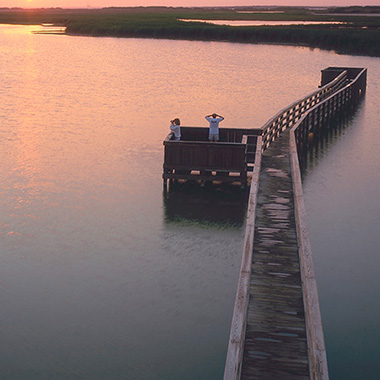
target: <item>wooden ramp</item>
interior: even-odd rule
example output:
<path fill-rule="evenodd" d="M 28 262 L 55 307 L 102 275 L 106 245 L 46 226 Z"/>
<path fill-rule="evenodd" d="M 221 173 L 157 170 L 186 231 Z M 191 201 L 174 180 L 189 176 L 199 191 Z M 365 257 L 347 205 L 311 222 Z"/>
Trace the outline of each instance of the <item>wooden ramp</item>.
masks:
<path fill-rule="evenodd" d="M 241 375 L 241 379 L 282 379 L 309 379 L 309 369 L 304 310 L 294 211 L 293 193 L 289 159 L 289 133 L 284 133 L 263 153 L 257 207 L 248 311 Z"/>

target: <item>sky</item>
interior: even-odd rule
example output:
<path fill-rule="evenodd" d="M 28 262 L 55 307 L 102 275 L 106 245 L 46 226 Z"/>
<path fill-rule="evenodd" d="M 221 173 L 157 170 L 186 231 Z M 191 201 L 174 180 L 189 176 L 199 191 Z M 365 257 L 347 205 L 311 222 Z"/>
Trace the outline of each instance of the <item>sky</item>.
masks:
<path fill-rule="evenodd" d="M 0 7 L 47 8 L 51 7 L 74 8 L 96 8 L 114 6 L 226 6 L 269 5 L 290 6 L 294 5 L 299 6 L 332 6 L 371 5 L 380 5 L 380 0 L 292 0 L 0 0 Z"/>

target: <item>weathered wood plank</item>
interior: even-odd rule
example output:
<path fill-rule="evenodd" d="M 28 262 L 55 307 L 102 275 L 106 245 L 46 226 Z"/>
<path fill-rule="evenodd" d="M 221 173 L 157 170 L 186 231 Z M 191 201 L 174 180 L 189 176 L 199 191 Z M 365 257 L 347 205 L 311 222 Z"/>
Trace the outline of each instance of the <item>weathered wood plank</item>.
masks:
<path fill-rule="evenodd" d="M 299 266 L 295 220 L 293 212 L 293 196 L 286 139 L 282 137 L 275 141 L 263 155 L 255 227 L 254 246 L 252 258 L 251 269 L 250 293 L 247 318 L 244 349 L 241 373 L 241 379 L 309 379 L 308 353 L 307 349 L 302 290 Z"/>
<path fill-rule="evenodd" d="M 224 376 L 224 380 L 236 380 L 240 378 L 245 332 L 249 294 L 253 246 L 257 201 L 261 163 L 261 149 L 262 139 L 259 135 L 257 142 L 254 171 L 253 171 L 248 205 L 245 236 L 242 260 L 234 309 L 231 326 Z"/>

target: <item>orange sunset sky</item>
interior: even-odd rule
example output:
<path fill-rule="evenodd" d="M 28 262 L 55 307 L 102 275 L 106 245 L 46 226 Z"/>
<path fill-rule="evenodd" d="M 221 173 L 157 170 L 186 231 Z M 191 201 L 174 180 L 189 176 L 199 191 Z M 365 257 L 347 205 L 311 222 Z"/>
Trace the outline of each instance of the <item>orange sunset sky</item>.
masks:
<path fill-rule="evenodd" d="M 339 6 L 362 5 L 380 5 L 380 0 L 292 0 L 0 0 L 0 7 L 13 7 L 36 8 L 46 7 L 81 8 L 93 7 L 93 8 L 113 6 L 163 6 L 236 6 L 240 5 L 244 6 L 249 5 L 270 5 L 289 6 L 293 5 L 302 6 Z"/>

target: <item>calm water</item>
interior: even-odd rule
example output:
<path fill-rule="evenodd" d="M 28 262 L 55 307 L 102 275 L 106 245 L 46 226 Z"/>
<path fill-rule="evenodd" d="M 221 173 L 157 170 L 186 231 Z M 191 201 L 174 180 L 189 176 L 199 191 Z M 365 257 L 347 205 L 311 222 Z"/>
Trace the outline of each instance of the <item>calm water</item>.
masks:
<path fill-rule="evenodd" d="M 376 327 L 379 316 L 375 304 L 380 282 L 376 274 L 379 171 L 379 138 L 375 132 L 380 118 L 378 109 L 379 97 L 380 59 L 343 56 L 305 48 L 201 42 L 76 37 L 30 34 L 36 27 L 0 26 L 0 65 L 2 78 L 0 116 L 0 224 L 1 254 L 0 277 L 0 379 L 131 379 L 136 380 L 221 379 L 240 262 L 244 230 L 244 195 L 217 191 L 172 192 L 165 198 L 162 192 L 163 141 L 173 117 L 180 117 L 183 125 L 207 126 L 203 116 L 215 111 L 225 116 L 224 127 L 259 127 L 280 109 L 315 89 L 319 83 L 321 68 L 338 65 L 363 66 L 369 67 L 369 84 L 367 98 L 354 123 L 330 144 L 305 175 L 305 189 L 331 373 L 333 379 L 348 379 L 344 371 L 347 366 L 370 379 L 377 365 L 372 361 L 379 343 Z M 334 212 L 327 202 L 336 200 L 347 202 Z M 351 211 L 355 222 L 348 227 Z"/>

